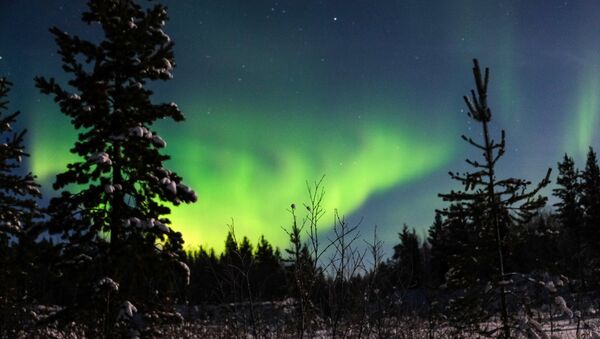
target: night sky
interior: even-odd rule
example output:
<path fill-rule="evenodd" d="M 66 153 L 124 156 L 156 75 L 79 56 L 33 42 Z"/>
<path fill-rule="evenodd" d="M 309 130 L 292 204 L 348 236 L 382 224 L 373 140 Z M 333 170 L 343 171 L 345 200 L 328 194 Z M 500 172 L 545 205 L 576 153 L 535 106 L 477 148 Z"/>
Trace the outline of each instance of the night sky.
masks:
<path fill-rule="evenodd" d="M 155 101 L 176 101 L 188 120 L 182 123 L 166 122 L 157 127 L 169 145 L 164 152 L 173 156 L 169 164 L 199 193 L 198 203 L 174 209 L 172 220 L 189 245 L 205 244 L 220 249 L 232 218 L 238 236 L 247 235 L 254 242 L 262 234 L 281 247 L 288 237 L 280 227 L 290 225 L 289 205 L 306 202 L 306 181 L 314 181 L 325 175 L 326 198 L 323 228 L 332 223 L 334 207 L 352 223 L 362 220 L 361 232 L 369 237 L 375 224 L 389 251 L 404 222 L 422 234 L 432 221 L 435 209 L 445 205 L 436 195 L 456 187 L 446 172 L 466 170 L 465 157 L 479 155 L 459 138 L 464 133 L 477 137 L 480 131 L 467 118 L 462 98 L 472 87 L 471 58 L 478 57 L 482 65 L 491 67 L 490 99 L 494 130 L 506 129 L 508 146 L 499 174 L 537 180 L 568 151 L 581 169 L 588 144 L 599 148 L 600 72 L 600 1 L 410 1 L 344 0 L 331 1 L 167 0 L 170 18 L 165 30 L 175 42 L 176 67 L 172 81 L 153 85 Z M 79 19 L 85 1 L 44 0 L 28 1 L 0 0 L 0 75 L 8 76 L 15 85 L 11 97 L 11 110 L 22 110 L 21 125 L 29 130 L 27 146 L 32 156 L 27 166 L 37 175 L 47 196 L 54 194 L 50 184 L 73 158 L 68 152 L 77 135 L 51 98 L 40 94 L 32 82 L 35 75 L 53 76 L 66 82 L 48 27 L 55 25 L 70 33 L 93 39 L 101 37 L 96 27 L 83 25 Z"/>

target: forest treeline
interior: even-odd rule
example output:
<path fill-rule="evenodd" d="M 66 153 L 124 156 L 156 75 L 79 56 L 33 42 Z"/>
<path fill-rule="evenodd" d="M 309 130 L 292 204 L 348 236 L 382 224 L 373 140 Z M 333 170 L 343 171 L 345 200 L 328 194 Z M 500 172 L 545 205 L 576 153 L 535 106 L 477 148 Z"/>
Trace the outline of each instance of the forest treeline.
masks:
<path fill-rule="evenodd" d="M 276 249 L 262 236 L 255 245 L 247 238 L 238 239 L 232 225 L 222 254 L 203 248 L 185 252 L 183 235 L 172 228 L 168 216 L 172 207 L 199 200 L 178 174 L 164 167 L 166 142 L 153 127 L 157 119 L 185 120 L 176 103 L 154 103 L 147 83 L 170 80 L 174 66 L 173 43 L 163 29 L 168 16 L 165 6 L 154 2 L 143 6 L 132 0 L 90 0 L 81 20 L 104 33 L 101 41 L 88 41 L 55 27 L 51 28 L 68 82 L 62 85 L 53 78 L 35 77 L 35 84 L 41 93 L 51 96 L 79 134 L 71 150 L 77 159 L 56 177 L 48 207 L 40 207 L 41 190 L 34 175 L 23 170 L 25 131 L 12 130 L 19 113 L 7 113 L 10 81 L 0 78 L 0 190 L 0 336 L 9 338 L 122 337 L 378 337 L 516 337 L 543 338 L 569 324 L 576 324 L 577 335 L 599 338 L 596 310 L 599 306 L 600 260 L 600 170 L 595 152 L 590 148 L 585 166 L 579 170 L 569 155 L 560 160 L 553 193 L 558 203 L 544 212 L 547 199 L 540 191 L 550 184 L 550 171 L 536 184 L 517 178 L 503 178 L 495 171 L 506 150 L 504 130 L 494 139 L 489 130 L 493 115 L 488 103 L 489 70 L 473 64 L 474 89 L 464 98 L 469 117 L 482 129 L 475 137 L 462 136 L 480 158 L 467 160 L 468 170 L 449 174 L 461 189 L 438 194 L 448 205 L 434 213 L 426 239 L 407 226 L 399 227 L 398 239 L 380 239 L 375 228 L 372 235 L 362 233 L 334 210 L 334 225 L 323 225 L 324 180 L 308 185 L 306 203 L 289 206 L 288 245 Z M 393 246 L 393 257 L 384 258 L 385 246 Z"/>

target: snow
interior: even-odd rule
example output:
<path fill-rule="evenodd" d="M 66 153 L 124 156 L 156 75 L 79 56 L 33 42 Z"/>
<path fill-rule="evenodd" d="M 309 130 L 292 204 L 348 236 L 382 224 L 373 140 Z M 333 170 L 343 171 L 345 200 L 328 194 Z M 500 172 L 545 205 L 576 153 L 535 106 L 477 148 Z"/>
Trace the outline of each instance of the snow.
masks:
<path fill-rule="evenodd" d="M 153 228 L 155 225 L 155 220 L 154 218 L 150 218 L 150 219 L 146 221 L 145 226 L 149 229 Z"/>
<path fill-rule="evenodd" d="M 177 184 L 177 188 L 180 192 L 181 191 L 190 196 L 190 199 L 192 202 L 196 202 L 198 198 L 196 192 L 194 191 L 189 187 L 185 185 L 180 183 L 181 184 Z"/>
<path fill-rule="evenodd" d="M 132 128 L 129 130 L 129 134 L 138 137 L 143 137 L 146 133 L 147 132 L 146 128 L 145 128 L 141 126 L 137 126 L 137 127 Z"/>
<path fill-rule="evenodd" d="M 166 75 L 169 79 L 172 79 L 173 77 L 169 70 L 165 68 L 161 68 L 163 69 L 156 69 L 156 71 L 157 73 Z"/>
<path fill-rule="evenodd" d="M 110 278 L 108 277 L 104 277 L 97 283 L 98 287 L 107 287 L 109 290 L 117 292 L 119 289 L 119 284 Z"/>
<path fill-rule="evenodd" d="M 166 143 L 160 136 L 156 135 L 155 134 L 152 138 L 152 143 L 158 148 L 162 148 L 166 147 Z"/>
<path fill-rule="evenodd" d="M 137 309 L 132 303 L 127 300 L 121 305 L 121 308 L 118 315 L 117 320 L 128 320 L 132 318 L 134 313 L 137 313 Z"/>
<path fill-rule="evenodd" d="M 168 71 L 171 71 L 173 68 L 171 63 L 167 58 L 163 58 L 162 61 L 163 64 L 165 69 Z"/>
<path fill-rule="evenodd" d="M 178 261 L 179 266 L 183 269 L 186 275 L 186 285 L 188 285 L 190 284 L 190 280 L 191 274 L 190 270 L 187 264 L 181 261 Z"/>
<path fill-rule="evenodd" d="M 177 194 L 176 183 L 172 181 L 170 181 L 165 185 L 167 187 L 165 187 L 169 192 L 170 190 L 173 194 Z"/>
<path fill-rule="evenodd" d="M 170 233 L 170 231 L 169 227 L 165 225 L 166 224 L 160 222 L 156 222 L 155 225 L 161 231 L 166 234 Z"/>
<path fill-rule="evenodd" d="M 81 97 L 77 94 L 71 94 L 69 97 L 69 99 L 74 100 L 81 100 Z"/>
<path fill-rule="evenodd" d="M 28 184 L 27 189 L 30 193 L 37 194 L 41 194 L 41 192 L 37 186 L 32 185 L 29 185 Z"/>
<path fill-rule="evenodd" d="M 170 36 L 165 33 L 162 29 L 157 29 L 156 31 L 159 33 L 162 38 L 166 40 L 167 43 L 170 43 L 171 41 L 171 40 Z"/>
<path fill-rule="evenodd" d="M 177 184 L 169 178 L 167 177 L 163 177 L 160 181 L 161 184 L 165 186 L 165 189 L 175 194 L 177 193 Z"/>
<path fill-rule="evenodd" d="M 564 314 L 566 314 L 569 318 L 573 318 L 573 311 L 569 308 L 567 307 L 566 302 L 562 296 L 556 296 L 554 300 L 555 302 Z"/>
<path fill-rule="evenodd" d="M 134 21 L 132 17 L 128 22 L 128 26 L 130 29 L 134 29 L 138 27 L 137 26 Z"/>
<path fill-rule="evenodd" d="M 105 192 L 109 194 L 110 194 L 114 193 L 115 189 L 115 187 L 114 186 L 110 184 L 106 184 L 104 187 Z"/>
<path fill-rule="evenodd" d="M 99 152 L 92 155 L 88 158 L 89 161 L 94 162 L 97 164 L 106 164 L 110 165 L 113 163 L 112 162 L 109 156 L 106 152 Z"/>

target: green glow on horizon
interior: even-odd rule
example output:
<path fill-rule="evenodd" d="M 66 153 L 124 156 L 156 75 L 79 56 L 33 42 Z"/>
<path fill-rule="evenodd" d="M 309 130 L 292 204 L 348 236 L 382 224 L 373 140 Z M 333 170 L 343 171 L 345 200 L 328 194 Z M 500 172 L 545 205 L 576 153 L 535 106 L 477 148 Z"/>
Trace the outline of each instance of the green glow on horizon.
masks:
<path fill-rule="evenodd" d="M 357 123 L 348 123 L 341 118 L 336 122 L 324 122 L 309 118 L 290 118 L 273 126 L 273 120 L 248 109 L 237 109 L 235 116 L 238 121 L 232 125 L 230 116 L 222 116 L 212 121 L 188 113 L 188 122 L 157 127 L 168 143 L 165 153 L 173 157 L 166 166 L 182 175 L 185 182 L 197 191 L 200 200 L 195 204 L 173 207 L 171 217 L 174 228 L 182 232 L 187 246 L 207 245 L 221 251 L 229 223 L 233 218 L 238 236 L 248 236 L 254 243 L 261 234 L 278 246 L 285 246 L 288 237 L 281 228 L 289 224 L 290 216 L 287 210 L 292 202 L 300 206 L 306 201 L 306 181 L 312 182 L 325 175 L 325 209 L 327 213 L 322 223 L 323 230 L 330 222 L 334 208 L 347 215 L 355 211 L 373 195 L 420 178 L 439 168 L 451 158 L 454 146 L 433 128 L 428 131 L 410 121 L 383 121 L 379 119 Z M 67 152 L 75 138 L 75 133 L 67 133 L 61 138 L 53 137 L 53 130 L 46 125 L 34 125 L 32 141 L 32 169 L 47 187 L 68 162 L 76 159 Z M 72 127 L 63 119 L 56 123 L 66 130 Z"/>

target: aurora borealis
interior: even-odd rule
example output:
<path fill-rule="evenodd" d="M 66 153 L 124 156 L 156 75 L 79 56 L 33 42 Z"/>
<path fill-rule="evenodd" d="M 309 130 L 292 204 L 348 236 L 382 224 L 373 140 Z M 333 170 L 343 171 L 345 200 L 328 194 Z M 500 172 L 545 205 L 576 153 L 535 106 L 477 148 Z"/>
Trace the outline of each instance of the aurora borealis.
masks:
<path fill-rule="evenodd" d="M 283 247 L 287 237 L 281 227 L 290 224 L 289 204 L 306 202 L 306 181 L 313 182 L 325 175 L 326 213 L 322 226 L 325 232 L 335 207 L 354 223 L 362 218 L 362 232 L 368 236 L 374 224 L 388 247 L 395 243 L 403 222 L 422 231 L 432 222 L 434 209 L 445 205 L 436 195 L 453 187 L 446 172 L 465 169 L 464 158 L 475 153 L 459 139 L 461 134 L 477 135 L 466 117 L 462 96 L 472 88 L 471 60 L 474 56 L 491 69 L 490 102 L 494 115 L 493 126 L 507 130 L 508 152 L 501 166 L 502 174 L 537 180 L 568 151 L 581 167 L 588 145 L 600 148 L 598 133 L 600 102 L 600 3 L 555 1 L 342 1 L 164 0 L 170 10 L 166 31 L 175 42 L 176 67 L 173 80 L 155 85 L 155 100 L 176 101 L 187 118 L 182 124 L 167 122 L 155 127 L 169 144 L 164 152 L 173 156 L 169 164 L 200 194 L 198 203 L 173 209 L 172 222 L 190 245 L 204 244 L 220 249 L 232 218 L 238 236 L 247 235 L 254 243 L 260 235 Z M 98 33 L 78 20 L 85 3 L 67 0 L 0 1 L 0 75 L 7 75 L 14 84 L 10 109 L 22 111 L 21 124 L 28 129 L 29 168 L 38 176 L 47 196 L 54 194 L 51 189 L 53 178 L 72 158 L 68 151 L 77 135 L 56 105 L 33 87 L 34 75 L 53 76 L 65 81 L 48 28 L 52 25 L 90 39 Z"/>

